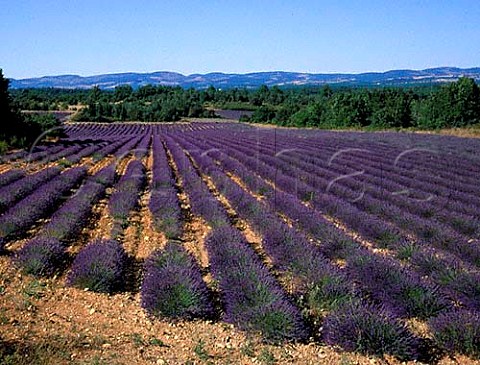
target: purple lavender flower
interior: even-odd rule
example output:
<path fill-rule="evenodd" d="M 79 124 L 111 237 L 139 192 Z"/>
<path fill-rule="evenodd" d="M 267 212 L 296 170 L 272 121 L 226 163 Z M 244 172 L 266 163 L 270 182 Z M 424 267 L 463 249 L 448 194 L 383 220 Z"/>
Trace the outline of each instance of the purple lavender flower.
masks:
<path fill-rule="evenodd" d="M 19 202 L 0 217 L 0 236 L 5 237 L 9 237 L 21 234 L 39 219 L 49 214 L 54 210 L 61 200 L 64 194 L 69 193 L 71 189 L 78 185 L 85 175 L 87 171 L 85 167 L 77 167 L 68 170 L 53 179 L 49 182 L 41 186 L 30 195 Z"/>
<path fill-rule="evenodd" d="M 30 241 L 18 251 L 14 258 L 14 263 L 26 273 L 36 276 L 52 276 L 56 271 L 60 270 L 65 263 L 66 253 L 64 246 L 57 240 L 53 238 L 38 238 Z"/>
<path fill-rule="evenodd" d="M 0 213 L 5 211 L 9 208 L 13 206 L 15 202 L 25 197 L 43 184 L 49 181 L 60 174 L 61 170 L 56 167 L 52 167 L 40 171 L 34 174 L 26 176 L 10 184 L 5 186 L 0 189 Z"/>
<path fill-rule="evenodd" d="M 418 341 L 415 337 L 406 327 L 387 311 L 384 308 L 372 306 L 361 302 L 354 301 L 328 314 L 323 324 L 322 336 L 327 345 L 338 346 L 347 351 L 354 351 L 371 355 L 377 355 L 390 354 L 402 360 L 411 360 L 416 358 L 418 354 Z"/>
<path fill-rule="evenodd" d="M 253 251 L 246 243 L 242 236 L 233 228 L 226 226 L 212 231 L 206 240 L 206 246 L 209 254 L 212 274 L 218 280 L 225 306 L 225 320 L 236 325 L 241 329 L 260 333 L 265 340 L 275 342 L 287 339 L 293 340 L 304 339 L 307 334 L 301 315 L 298 309 L 288 301 L 283 291 Z"/>
<path fill-rule="evenodd" d="M 179 318 L 189 318 L 211 316 L 213 312 L 213 308 L 209 299 L 209 293 L 205 283 L 202 279 L 199 268 L 194 259 L 182 247 L 175 243 L 169 242 L 163 251 L 157 250 L 145 261 L 145 273 L 141 289 L 142 307 L 151 315 Z"/>
<path fill-rule="evenodd" d="M 111 293 L 121 289 L 125 274 L 127 260 L 127 256 L 123 248 L 117 241 L 111 240 L 98 240 L 91 243 L 81 250 L 75 258 L 67 278 L 67 285 L 79 288 L 87 288 L 93 291 Z"/>
<path fill-rule="evenodd" d="M 459 309 L 452 312 L 444 313 L 435 318 L 430 319 L 429 324 L 432 331 L 435 342 L 442 348 L 450 353 L 457 352 L 471 357 L 476 359 L 480 358 L 480 316 L 478 312 L 470 312 L 466 310 Z"/>
<path fill-rule="evenodd" d="M 0 187 L 6 186 L 7 185 L 24 177 L 26 173 L 22 170 L 18 169 L 13 169 L 8 171 L 1 174 L 0 175 Z"/>

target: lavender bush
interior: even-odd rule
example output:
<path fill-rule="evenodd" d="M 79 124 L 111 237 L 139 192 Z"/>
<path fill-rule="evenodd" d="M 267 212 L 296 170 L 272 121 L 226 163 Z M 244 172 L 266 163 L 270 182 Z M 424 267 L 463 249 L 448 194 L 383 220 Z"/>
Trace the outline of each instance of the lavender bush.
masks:
<path fill-rule="evenodd" d="M 13 206 L 15 202 L 25 197 L 43 184 L 60 174 L 61 169 L 54 167 L 47 168 L 31 175 L 28 175 L 23 178 L 1 188 L 0 191 L 0 213 L 5 211 L 9 208 Z"/>
<path fill-rule="evenodd" d="M 51 238 L 36 238 L 25 244 L 16 254 L 14 258 L 14 263 L 26 273 L 39 277 L 42 276 L 50 276 L 61 269 L 65 263 L 66 253 L 64 246 L 57 239 Z"/>
<path fill-rule="evenodd" d="M 403 324 L 398 321 L 387 311 L 381 307 L 377 307 L 355 301 L 344 306 L 339 309 L 332 312 L 327 316 L 323 324 L 322 335 L 325 343 L 334 346 L 338 346 L 344 350 L 372 355 L 377 355 L 390 354 L 402 360 L 410 360 L 415 359 L 418 355 L 418 340 Z"/>
<path fill-rule="evenodd" d="M 115 221 L 115 223 L 112 229 L 112 236 L 115 237 L 126 225 L 130 212 L 137 206 L 140 192 L 146 182 L 145 167 L 139 160 L 133 160 L 129 164 L 125 173 L 116 186 L 116 190 L 110 198 L 108 205 L 109 211 Z"/>
<path fill-rule="evenodd" d="M 237 326 L 241 329 L 260 333 L 265 340 L 275 342 L 285 340 L 297 340 L 306 338 L 307 332 L 299 310 L 288 301 L 278 284 L 245 241 L 238 231 L 230 227 L 226 226 L 212 231 L 206 239 L 206 246 L 209 254 L 212 274 L 218 280 L 225 306 L 225 320 Z"/>
<path fill-rule="evenodd" d="M 430 328 L 433 334 L 435 342 L 442 348 L 450 353 L 461 353 L 476 359 L 480 358 L 480 316 L 478 312 L 471 312 L 461 309 L 451 312 L 442 314 L 435 318 L 432 318 L 429 322 Z"/>
<path fill-rule="evenodd" d="M 121 289 L 126 269 L 127 260 L 127 256 L 122 246 L 116 240 L 98 240 L 91 243 L 81 250 L 75 258 L 70 272 L 67 277 L 67 285 L 98 292 L 111 293 Z"/>
<path fill-rule="evenodd" d="M 23 233 L 39 219 L 51 213 L 63 198 L 63 194 L 69 193 L 71 189 L 78 185 L 85 175 L 87 171 L 85 167 L 75 167 L 61 174 L 47 183 L 41 186 L 30 195 L 19 202 L 0 217 L 0 237 L 9 237 Z"/>
<path fill-rule="evenodd" d="M 158 250 L 152 253 L 150 257 L 146 260 L 144 268 L 144 277 L 141 289 L 141 299 L 142 307 L 150 314 L 156 316 L 175 318 L 184 318 L 189 319 L 199 317 L 207 317 L 212 315 L 213 309 L 209 299 L 209 294 L 206 285 L 203 281 L 200 273 L 200 269 L 193 258 L 178 244 L 169 242 L 164 250 Z"/>
<path fill-rule="evenodd" d="M 25 173 L 23 170 L 17 169 L 13 169 L 8 171 L 1 174 L 0 175 L 0 187 L 6 186 L 7 185 L 24 177 L 25 177 Z"/>

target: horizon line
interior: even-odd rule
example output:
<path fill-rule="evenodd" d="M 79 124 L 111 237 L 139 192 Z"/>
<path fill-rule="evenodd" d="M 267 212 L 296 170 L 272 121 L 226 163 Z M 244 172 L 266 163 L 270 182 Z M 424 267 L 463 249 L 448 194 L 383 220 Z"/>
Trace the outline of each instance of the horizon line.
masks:
<path fill-rule="evenodd" d="M 4 74 L 8 79 L 19 81 L 30 79 L 39 79 L 47 77 L 59 77 L 72 76 L 84 78 L 108 75 L 140 74 L 167 73 L 172 73 L 187 77 L 197 75 L 221 74 L 228 75 L 243 75 L 267 73 L 290 73 L 316 75 L 333 75 L 340 74 L 357 75 L 373 73 L 376 74 L 382 74 L 394 71 L 426 71 L 434 69 L 452 68 L 453 69 L 467 70 L 471 69 L 480 68 L 480 66 L 461 67 L 457 66 L 431 66 L 433 67 L 421 68 L 401 68 L 389 69 L 381 71 L 343 72 L 345 71 L 327 71 L 321 72 L 299 71 L 273 70 L 239 72 L 234 72 L 218 71 L 204 72 L 184 73 L 177 71 L 167 70 L 145 71 L 138 71 L 108 72 L 88 74 L 89 75 L 73 73 L 50 74 L 39 76 L 23 77 L 19 78 L 15 77 L 9 77 Z"/>

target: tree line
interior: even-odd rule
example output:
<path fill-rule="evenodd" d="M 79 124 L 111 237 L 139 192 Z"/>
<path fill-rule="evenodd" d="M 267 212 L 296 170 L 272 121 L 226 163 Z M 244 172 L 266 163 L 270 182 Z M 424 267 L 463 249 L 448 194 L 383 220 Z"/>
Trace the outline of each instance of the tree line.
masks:
<path fill-rule="evenodd" d="M 25 115 L 21 113 L 19 108 L 12 97 L 9 91 L 9 80 L 4 77 L 2 69 L 0 69 L 0 154 L 13 147 L 26 147 L 32 143 L 36 138 L 44 132 L 52 130 L 49 136 L 57 136 L 61 135 L 61 130 L 54 128 L 60 125 L 56 118 L 49 114 L 43 115 Z"/>
<path fill-rule="evenodd" d="M 457 81 L 433 88 L 429 91 L 425 88 L 365 88 L 333 89 L 327 85 L 314 94 L 287 93 L 280 102 L 264 102 L 248 117 L 243 117 L 242 121 L 257 123 L 269 123 L 284 126 L 328 128 L 367 128 L 374 129 L 397 128 L 437 129 L 444 128 L 463 127 L 480 123 L 480 89 L 473 79 L 467 78 L 462 78 Z M 264 88 L 265 98 L 269 97 L 268 91 Z"/>
<path fill-rule="evenodd" d="M 113 121 L 141 121 L 146 122 L 177 121 L 185 117 L 213 117 L 215 109 L 250 110 L 250 114 L 241 118 L 244 122 L 273 124 L 283 126 L 328 128 L 326 129 L 360 128 L 374 129 L 399 128 L 435 129 L 467 126 L 480 123 L 480 89 L 473 79 L 462 78 L 455 82 L 439 85 L 402 87 L 346 87 L 331 85 L 320 86 L 272 87 L 262 86 L 256 89 L 234 88 L 225 90 L 212 87 L 203 90 L 185 89 L 180 87 L 147 85 L 134 89 L 128 85 L 119 86 L 112 90 L 103 90 L 96 86 L 89 90 L 81 89 L 59 89 L 49 88 L 8 90 L 9 83 L 0 70 L 0 133 L 1 147 L 6 145 L 19 146 L 26 144 L 42 132 L 59 124 L 52 115 L 22 115 L 19 110 L 56 110 L 81 108 L 75 117 L 76 121 L 108 122 Z"/>
<path fill-rule="evenodd" d="M 150 122 L 167 121 L 165 122 L 177 121 L 184 117 L 209 117 L 213 116 L 213 112 L 208 110 L 203 106 L 203 102 L 200 97 L 200 93 L 194 89 L 184 89 L 180 87 L 172 87 L 147 85 L 135 90 L 129 85 L 126 85 L 115 88 L 114 92 L 102 90 L 97 86 L 92 89 L 86 101 L 86 108 L 83 108 L 76 116 L 76 121 L 90 121 L 97 122 L 120 121 L 135 121 Z"/>
<path fill-rule="evenodd" d="M 46 110 L 63 106 L 81 104 L 86 106 L 77 114 L 77 120 L 101 122 L 114 121 L 175 121 L 185 117 L 212 117 L 214 108 L 252 110 L 253 115 L 241 119 L 246 122 L 267 123 L 285 126 L 329 128 L 408 128 L 433 129 L 468 126 L 480 122 L 480 94 L 478 85 L 471 78 L 462 78 L 455 82 L 427 87 L 423 86 L 405 87 L 380 87 L 376 88 L 360 87 L 310 86 L 283 88 L 262 86 L 256 89 L 235 88 L 224 90 L 211 87 L 204 90 L 186 89 L 179 87 L 145 85 L 135 90 L 129 85 L 118 86 L 113 90 L 102 90 L 98 87 L 88 90 L 31 89 L 13 91 L 13 98 L 20 109 Z"/>

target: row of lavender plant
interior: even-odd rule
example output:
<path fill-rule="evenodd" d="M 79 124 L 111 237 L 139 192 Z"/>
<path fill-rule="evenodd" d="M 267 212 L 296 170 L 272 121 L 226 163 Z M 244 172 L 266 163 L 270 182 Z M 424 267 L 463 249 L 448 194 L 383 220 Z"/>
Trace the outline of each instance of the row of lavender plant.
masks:
<path fill-rule="evenodd" d="M 39 146 L 35 146 L 30 152 L 23 150 L 16 152 L 8 154 L 9 155 L 2 156 L 0 160 L 3 162 L 10 162 L 29 157 L 30 161 L 35 161 L 44 158 L 50 154 L 60 152 L 65 146 L 53 145 L 41 145 Z"/>
<path fill-rule="evenodd" d="M 69 239 L 79 232 L 84 225 L 90 214 L 94 204 L 99 201 L 106 192 L 106 188 L 113 185 L 115 178 L 115 164 L 112 164 L 98 171 L 96 174 L 88 178 L 84 184 L 79 188 L 74 196 L 67 200 L 65 204 L 53 214 L 50 220 L 42 229 L 39 235 L 46 237 L 55 238 L 59 240 L 64 241 Z"/>
<path fill-rule="evenodd" d="M 316 167 L 324 167 L 331 170 L 334 166 L 342 167 L 349 166 L 352 170 L 346 173 L 356 172 L 360 169 L 365 170 L 366 174 L 358 175 L 362 178 L 372 174 L 380 178 L 377 182 L 381 182 L 386 173 L 389 180 L 402 182 L 405 186 L 436 195 L 443 192 L 444 196 L 453 200 L 459 200 L 466 204 L 476 202 L 477 208 L 480 203 L 478 196 L 478 185 L 474 180 L 465 186 L 466 178 L 460 178 L 455 174 L 439 178 L 437 174 L 425 173 L 417 169 L 426 163 L 416 161 L 414 157 L 410 157 L 411 153 L 403 154 L 401 150 L 392 157 L 389 153 L 378 153 L 381 146 L 377 145 L 360 148 L 354 143 L 348 147 L 335 145 L 330 146 L 324 141 L 311 147 L 303 140 L 290 141 L 287 137 L 285 140 L 269 137 L 261 139 L 261 148 L 269 144 L 272 148 L 270 155 L 274 154 L 277 150 L 287 149 L 289 155 L 296 155 L 304 161 L 309 161 Z M 399 167 L 399 162 L 408 157 L 412 159 L 412 168 L 408 169 Z M 286 157 L 285 154 L 279 154 L 279 157 Z M 395 157 L 402 157 L 396 162 Z M 428 165 L 435 165 L 429 161 Z M 347 152 L 338 154 L 339 151 Z"/>
<path fill-rule="evenodd" d="M 91 212 L 92 207 L 105 193 L 107 187 L 113 184 L 115 176 L 115 165 L 113 164 L 102 169 L 92 176 L 88 178 L 84 184 L 79 188 L 75 195 L 66 201 L 52 216 L 50 220 L 35 237 L 25 244 L 16 254 L 14 260 L 17 265 L 26 273 L 36 276 L 49 276 L 57 272 L 61 271 L 66 260 L 66 248 L 67 240 L 77 234 L 85 224 Z"/>
<path fill-rule="evenodd" d="M 379 300 L 403 314 L 410 313 L 422 316 L 429 317 L 444 311 L 449 302 L 436 295 L 433 287 L 425 295 L 419 285 L 419 278 L 405 273 L 404 268 L 390 260 L 376 258 L 366 252 L 362 252 L 358 249 L 345 251 L 350 253 L 348 270 L 351 275 L 360 279 L 370 278 L 362 283 L 366 284 L 366 289 L 374 296 L 379 287 L 392 289 L 380 292 Z M 335 312 L 324 321 L 324 340 L 331 344 L 339 344 L 347 350 L 359 350 L 357 346 L 361 343 L 364 347 L 362 352 L 393 352 L 400 357 L 413 350 L 415 341 L 404 327 L 397 327 L 396 342 L 387 340 L 377 333 L 378 336 L 367 336 L 370 340 L 365 344 L 357 338 L 351 335 L 352 330 L 360 334 L 362 329 L 370 333 L 373 328 L 386 329 L 385 323 L 377 323 L 383 320 L 388 321 L 393 320 L 382 311 L 374 310 L 368 305 L 359 306 L 355 304 L 351 306 L 346 306 Z M 475 337 L 470 328 L 457 322 L 453 323 L 454 328 L 463 331 L 467 335 L 454 338 L 447 333 L 452 327 L 445 323 L 445 318 L 458 318 L 457 312 L 443 314 L 430 320 L 439 345 L 447 349 L 455 349 L 469 353 L 469 349 L 462 345 L 461 339 Z M 478 325 L 478 321 L 475 313 L 462 311 L 460 315 L 473 321 Z M 398 307 L 398 300 L 405 303 L 402 307 Z M 280 236 L 286 235 L 280 232 Z"/>
<path fill-rule="evenodd" d="M 90 143 L 86 146 L 82 144 L 76 144 L 72 146 L 68 147 L 55 145 L 46 149 L 41 151 L 28 154 L 24 156 L 25 159 L 28 163 L 40 161 L 42 163 L 57 161 L 60 161 L 65 164 L 69 164 L 69 165 L 78 163 L 83 157 L 86 157 L 91 155 L 101 148 L 103 148 L 103 142 L 96 144 L 91 145 Z"/>
<path fill-rule="evenodd" d="M 318 158 L 318 151 L 308 149 L 300 151 L 288 144 L 269 145 L 263 141 L 260 153 L 268 153 L 271 157 L 274 153 L 274 149 L 287 149 L 289 154 L 279 154 L 277 158 L 286 161 L 288 166 L 295 166 L 306 172 L 322 176 L 322 178 L 331 181 L 341 176 L 349 176 L 349 179 L 342 179 L 340 183 L 356 191 L 366 188 L 365 193 L 377 199 L 386 201 L 415 215 L 425 218 L 434 219 L 444 224 L 448 224 L 461 233 L 472 235 L 478 231 L 478 217 L 480 213 L 480 208 L 471 204 L 471 197 L 465 196 L 464 200 L 468 204 L 459 204 L 459 202 L 452 201 L 452 197 L 444 197 L 436 196 L 432 199 L 424 199 L 430 193 L 415 192 L 412 197 L 401 196 L 395 193 L 405 191 L 405 185 L 411 191 L 410 185 L 416 179 L 404 180 L 402 184 L 396 183 L 395 178 L 397 174 L 393 171 L 389 171 L 389 166 L 382 165 L 381 169 L 377 168 L 378 162 L 373 162 L 373 166 L 369 168 L 365 173 L 354 175 L 372 161 L 364 157 L 356 159 L 350 155 L 348 160 L 341 155 L 330 164 L 326 162 L 328 154 L 323 154 L 322 158 Z M 317 188 L 325 190 L 328 184 Z M 449 188 L 447 193 L 451 195 L 453 189 Z M 349 164 L 352 167 L 346 168 Z M 451 209 L 456 207 L 456 211 Z"/>
<path fill-rule="evenodd" d="M 113 155 L 117 158 L 122 158 L 124 157 L 132 151 L 135 150 L 136 146 L 141 142 L 143 138 L 142 136 L 138 136 L 133 138 L 124 144 L 117 150 L 115 152 Z"/>
<path fill-rule="evenodd" d="M 141 305 L 149 315 L 161 317 L 191 319 L 201 317 L 213 317 L 214 310 L 208 289 L 202 278 L 199 266 L 193 257 L 178 243 L 168 242 L 164 249 L 154 251 L 147 259 L 144 265 L 144 275 L 141 288 Z"/>
<path fill-rule="evenodd" d="M 64 148 L 66 147 L 61 148 L 58 152 L 54 153 L 48 153 L 45 155 L 43 160 L 38 159 L 35 161 L 41 161 L 39 162 L 44 163 L 53 162 L 80 152 L 80 151 L 84 149 L 84 146 L 76 144 L 75 145 L 68 147 Z M 26 160 L 27 163 L 34 162 L 31 158 L 32 157 L 27 155 Z"/>
<path fill-rule="evenodd" d="M 65 156 L 64 159 L 68 164 L 76 164 L 80 162 L 82 158 L 91 156 L 92 155 L 97 151 L 101 149 L 104 146 L 101 144 L 95 144 L 84 148 L 77 152 L 71 155 Z"/>
<path fill-rule="evenodd" d="M 49 181 L 60 174 L 61 170 L 59 167 L 50 167 L 33 174 L 28 175 L 0 188 L 0 214 L 13 206 L 16 202 L 25 197 L 43 184 Z"/>
<path fill-rule="evenodd" d="M 276 190 L 254 174 L 237 161 L 217 150 L 212 150 L 208 153 L 222 164 L 223 168 L 239 177 L 251 190 L 263 195 L 266 203 L 274 211 L 278 211 L 290 218 L 292 223 L 315 239 L 322 242 L 321 251 L 328 257 L 332 259 L 344 259 L 359 249 L 359 244 L 345 236 L 328 222 L 317 212 L 300 203 L 298 199 L 289 194 Z M 472 309 L 479 309 L 480 290 L 476 288 L 475 282 L 479 281 L 480 275 L 471 267 L 466 266 L 453 256 L 443 252 L 439 252 L 430 247 L 416 244 L 393 245 L 394 252 L 401 260 L 409 260 L 413 268 L 422 275 L 427 275 L 436 283 L 441 286 L 445 294 Z M 208 145 L 199 146 L 200 150 L 210 149 Z"/>
<path fill-rule="evenodd" d="M 26 174 L 24 170 L 20 169 L 12 169 L 0 174 L 0 188 L 1 188 L 14 182 L 20 180 L 18 179 L 24 178 Z"/>
<path fill-rule="evenodd" d="M 182 217 L 180 205 L 175 187 L 175 180 L 167 158 L 167 156 L 161 140 L 159 136 L 154 136 L 152 149 L 153 153 L 152 180 L 149 207 L 153 217 L 153 225 L 158 230 L 165 233 L 166 237 L 170 239 L 181 237 L 183 232 L 182 225 Z"/>
<path fill-rule="evenodd" d="M 225 307 L 225 319 L 239 328 L 259 332 L 268 340 L 305 338 L 306 334 L 300 312 L 290 304 L 285 295 L 266 268 L 240 234 L 230 226 L 226 211 L 212 195 L 199 176 L 183 151 L 174 141 L 166 137 L 166 142 L 177 167 L 186 191 L 189 195 L 192 211 L 202 217 L 215 228 L 206 240 L 206 247 L 209 255 L 212 272 L 219 283 L 222 297 Z"/>
<path fill-rule="evenodd" d="M 286 271 L 292 271 L 297 274 L 296 267 L 310 268 L 312 272 L 306 275 L 310 282 L 321 282 L 333 270 L 325 264 L 325 260 L 317 249 L 303 237 L 297 234 L 275 216 L 275 210 L 269 209 L 243 190 L 239 185 L 226 177 L 212 161 L 211 159 L 184 141 L 183 145 L 187 147 L 197 163 L 201 166 L 202 170 L 208 174 L 229 200 L 239 214 L 253 225 L 264 237 L 263 244 L 269 255 L 279 267 Z M 419 275 L 401 268 L 392 260 L 374 255 L 357 245 L 357 249 L 350 252 L 347 261 L 349 276 L 363 283 L 362 290 L 380 303 L 386 303 L 400 316 L 427 318 L 446 308 L 447 303 L 441 296 L 437 295 L 435 288 L 422 281 Z M 375 263 L 370 269 L 370 274 L 384 280 L 385 288 L 381 293 L 374 291 L 378 286 L 369 286 L 373 282 L 363 270 L 366 261 Z M 414 289 L 417 296 L 412 300 L 410 294 Z M 309 258 L 305 257 L 305 252 L 309 252 Z"/>
<path fill-rule="evenodd" d="M 349 151 L 353 156 L 358 155 L 362 157 L 366 151 L 372 160 L 391 162 L 397 157 L 401 155 L 395 166 L 404 173 L 411 173 L 413 168 L 419 177 L 427 178 L 427 180 L 439 178 L 449 181 L 454 181 L 462 186 L 466 183 L 472 187 L 476 186 L 474 175 L 480 171 L 480 164 L 474 160 L 472 154 L 467 154 L 467 158 L 463 158 L 462 151 L 468 149 L 474 151 L 479 146 L 468 146 L 468 142 L 475 142 L 475 140 L 463 139 L 456 140 L 452 138 L 444 137 L 442 141 L 436 141 L 432 143 L 424 143 L 433 136 L 417 136 L 413 134 L 403 135 L 392 133 L 385 139 L 377 134 L 346 133 L 336 134 L 328 132 L 321 133 L 308 133 L 307 138 L 293 138 L 296 146 L 305 147 L 312 147 L 312 150 L 320 150 L 327 146 L 334 148 L 333 153 L 341 149 L 351 149 L 352 145 L 364 151 Z M 296 133 L 282 133 L 282 131 L 274 131 L 277 140 L 284 140 L 291 141 Z M 271 134 L 268 138 L 272 139 L 271 130 L 264 135 Z M 447 146 L 453 141 L 457 142 L 452 146 Z"/>
<path fill-rule="evenodd" d="M 303 200 L 310 200 L 310 204 L 321 212 L 325 212 L 341 220 L 351 228 L 357 231 L 367 238 L 382 246 L 387 247 L 401 243 L 409 239 L 396 227 L 391 225 L 384 221 L 384 216 L 387 215 L 400 222 L 403 229 L 412 231 L 420 236 L 424 241 L 441 249 L 449 250 L 464 260 L 476 264 L 480 263 L 480 251 L 476 248 L 478 242 L 466 243 L 464 238 L 433 222 L 426 220 L 420 220 L 403 211 L 396 209 L 392 205 L 364 197 L 357 202 L 363 207 L 367 206 L 373 212 L 381 211 L 383 217 L 379 217 L 357 207 L 349 202 L 345 201 L 345 190 L 333 188 L 329 191 L 336 194 L 316 193 L 315 187 L 289 175 L 281 173 L 287 167 L 276 159 L 257 156 L 250 150 L 238 147 L 234 149 L 235 157 L 246 163 L 253 171 L 276 184 L 281 190 L 294 194 Z M 213 147 L 220 147 L 226 144 L 217 142 Z M 246 161 L 244 154 L 250 155 L 250 159 Z M 348 195 L 354 194 L 359 195 L 351 190 Z M 360 215 L 363 219 L 357 219 Z M 393 215 L 392 211 L 398 214 Z"/>
<path fill-rule="evenodd" d="M 111 196 L 108 205 L 108 210 L 114 221 L 111 232 L 112 237 L 117 237 L 123 230 L 126 226 L 130 212 L 138 206 L 139 195 L 146 182 L 146 172 L 145 167 L 140 160 L 132 160 L 128 165 L 124 175 L 120 179 L 118 183 L 115 187 L 115 191 Z"/>
<path fill-rule="evenodd" d="M 77 167 L 68 170 L 36 189 L 33 193 L 22 200 L 3 214 L 0 218 L 0 236 L 5 240 L 23 233 L 39 219 L 49 215 L 62 200 L 65 194 L 70 193 L 71 189 L 77 186 L 85 176 L 87 172 L 86 167 Z"/>
<path fill-rule="evenodd" d="M 94 152 L 92 156 L 92 157 L 94 161 L 98 161 L 106 157 L 107 155 L 115 153 L 116 151 L 133 138 L 131 137 L 125 137 L 108 144 L 100 149 L 100 150 Z"/>
<path fill-rule="evenodd" d="M 147 155 L 149 150 L 151 139 L 151 135 L 147 133 L 140 141 L 133 151 L 134 156 L 138 159 L 141 159 Z"/>

